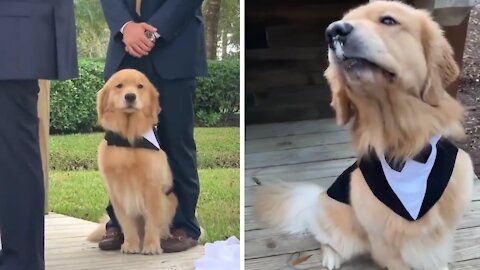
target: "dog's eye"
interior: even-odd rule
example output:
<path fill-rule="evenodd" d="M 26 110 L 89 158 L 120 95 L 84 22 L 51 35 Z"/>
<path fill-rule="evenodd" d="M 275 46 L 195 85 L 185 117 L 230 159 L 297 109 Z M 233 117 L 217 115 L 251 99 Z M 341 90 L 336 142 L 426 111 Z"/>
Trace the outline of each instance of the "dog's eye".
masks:
<path fill-rule="evenodd" d="M 123 84 L 119 83 L 121 84 L 118 84 L 117 83 L 116 88 L 120 88 L 119 89 L 123 87 Z"/>
<path fill-rule="evenodd" d="M 143 89 L 144 85 L 143 87 L 143 84 L 139 84 L 136 86 L 140 89 Z"/>
<path fill-rule="evenodd" d="M 397 25 L 398 23 L 393 17 L 389 16 L 384 16 L 380 18 L 380 22 L 385 25 L 390 26 Z"/>

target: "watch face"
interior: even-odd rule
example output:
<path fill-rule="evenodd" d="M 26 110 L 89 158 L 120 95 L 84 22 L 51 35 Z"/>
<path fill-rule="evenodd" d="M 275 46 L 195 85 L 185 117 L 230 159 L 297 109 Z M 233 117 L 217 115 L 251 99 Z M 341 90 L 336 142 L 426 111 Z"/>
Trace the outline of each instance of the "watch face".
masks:
<path fill-rule="evenodd" d="M 146 30 L 145 34 L 148 39 L 153 42 L 157 41 L 156 40 L 156 38 L 153 32 L 147 31 Z"/>

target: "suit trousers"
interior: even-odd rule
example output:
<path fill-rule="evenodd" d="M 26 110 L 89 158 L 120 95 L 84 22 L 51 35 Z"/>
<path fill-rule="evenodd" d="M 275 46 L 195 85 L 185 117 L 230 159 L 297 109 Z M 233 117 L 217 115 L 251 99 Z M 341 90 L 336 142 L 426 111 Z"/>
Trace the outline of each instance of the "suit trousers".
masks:
<path fill-rule="evenodd" d="M 166 152 L 172 171 L 174 179 L 174 192 L 178 198 L 179 204 L 172 224 L 172 228 L 185 230 L 188 235 L 194 239 L 198 239 L 201 233 L 195 213 L 200 190 L 199 179 L 197 170 L 196 147 L 193 134 L 195 117 L 194 108 L 194 99 L 196 86 L 196 82 L 195 78 L 171 80 L 166 80 L 161 78 L 156 71 L 150 58 L 148 57 L 136 58 L 126 55 L 122 62 L 120 69 L 131 68 L 136 69 L 144 73 L 157 89 L 160 94 L 160 103 L 162 110 L 159 116 L 159 121 L 157 126 L 158 136 L 160 140 L 161 148 Z M 112 206 L 110 202 L 106 210 L 111 219 L 107 224 L 107 228 L 112 227 L 120 227 Z"/>
<path fill-rule="evenodd" d="M 0 81 L 0 233 L 2 248 L 0 255 L 0 270 L 44 270 L 44 191 L 43 175 L 39 143 L 39 122 L 37 114 L 37 105 L 39 88 L 37 80 Z"/>

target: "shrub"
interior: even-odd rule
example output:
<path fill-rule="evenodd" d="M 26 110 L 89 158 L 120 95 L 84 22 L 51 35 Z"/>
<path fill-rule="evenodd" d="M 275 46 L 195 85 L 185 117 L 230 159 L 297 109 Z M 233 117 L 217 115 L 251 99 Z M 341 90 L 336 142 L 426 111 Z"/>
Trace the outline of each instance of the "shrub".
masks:
<path fill-rule="evenodd" d="M 103 76 L 103 70 L 104 64 L 102 61 L 90 60 L 81 60 L 79 64 L 80 70 L 80 75 L 78 79 L 59 82 L 57 81 L 52 83 L 50 106 L 51 110 L 50 129 L 52 133 L 68 133 L 91 132 L 97 127 L 96 114 L 96 93 L 100 90 L 104 83 Z"/>
<path fill-rule="evenodd" d="M 207 126 L 217 126 L 228 122 L 239 110 L 240 105 L 239 98 L 240 87 L 239 82 L 240 68 L 238 60 L 225 60 L 221 61 L 209 61 L 209 76 L 198 79 L 198 85 L 196 95 L 196 111 L 197 121 L 200 125 Z"/>
<path fill-rule="evenodd" d="M 103 74 L 104 62 L 100 60 L 94 60 L 84 59 L 79 62 L 80 71 L 80 75 L 78 79 L 52 83 L 51 96 L 51 133 L 56 134 L 79 133 L 91 132 L 98 129 L 96 118 L 96 94 L 102 87 L 104 83 Z M 195 103 L 197 122 L 200 126 L 214 126 L 225 125 L 239 110 L 239 60 L 224 60 L 222 61 L 213 61 L 209 62 L 209 77 L 198 78 L 198 84 Z"/>

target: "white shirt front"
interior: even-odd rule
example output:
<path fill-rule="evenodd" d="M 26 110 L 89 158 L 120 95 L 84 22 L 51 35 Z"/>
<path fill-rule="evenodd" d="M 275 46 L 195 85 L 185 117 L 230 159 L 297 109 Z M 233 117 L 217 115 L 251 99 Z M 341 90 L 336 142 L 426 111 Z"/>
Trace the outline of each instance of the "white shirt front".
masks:
<path fill-rule="evenodd" d="M 148 132 L 143 135 L 143 137 L 159 149 L 160 149 L 160 145 L 157 139 L 153 130 L 154 129 L 150 129 Z"/>
<path fill-rule="evenodd" d="M 427 181 L 434 165 L 437 154 L 437 148 L 436 146 L 441 136 L 435 136 L 430 141 L 432 149 L 430 154 L 425 164 L 414 160 L 407 160 L 401 172 L 399 172 L 391 168 L 387 162 L 384 155 L 379 157 L 385 177 L 389 185 L 397 196 L 405 208 L 409 213 L 413 219 L 417 219 L 424 199 L 427 188 Z"/>

